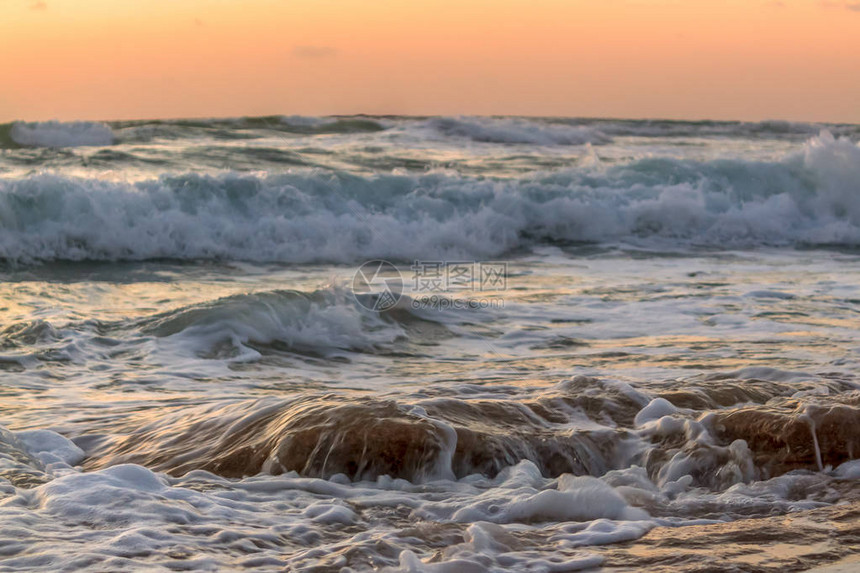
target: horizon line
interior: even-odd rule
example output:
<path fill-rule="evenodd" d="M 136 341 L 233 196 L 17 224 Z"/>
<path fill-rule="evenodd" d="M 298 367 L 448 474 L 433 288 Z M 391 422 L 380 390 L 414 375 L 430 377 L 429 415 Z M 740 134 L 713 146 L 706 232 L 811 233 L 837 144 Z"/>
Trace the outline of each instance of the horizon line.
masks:
<path fill-rule="evenodd" d="M 105 119 L 89 119 L 85 118 L 67 119 L 52 118 L 48 119 L 12 119 L 0 121 L 0 125 L 19 123 L 44 123 L 48 122 L 69 123 L 91 122 L 108 124 L 115 123 L 133 123 L 155 121 L 223 121 L 247 119 L 302 117 L 317 118 L 354 118 L 361 117 L 375 119 L 427 119 L 439 117 L 464 118 L 519 119 L 539 119 L 543 120 L 560 119 L 570 120 L 634 122 L 687 123 L 755 123 L 759 124 L 771 122 L 775 123 L 816 124 L 840 126 L 860 126 L 860 122 L 807 120 L 775 118 L 753 119 L 719 119 L 707 118 L 685 119 L 666 117 L 631 117 L 609 116 L 565 115 L 510 114 L 459 114 L 375 113 L 360 112 L 356 113 L 307 114 L 297 113 L 280 113 L 253 115 L 227 115 L 152 117 Z"/>

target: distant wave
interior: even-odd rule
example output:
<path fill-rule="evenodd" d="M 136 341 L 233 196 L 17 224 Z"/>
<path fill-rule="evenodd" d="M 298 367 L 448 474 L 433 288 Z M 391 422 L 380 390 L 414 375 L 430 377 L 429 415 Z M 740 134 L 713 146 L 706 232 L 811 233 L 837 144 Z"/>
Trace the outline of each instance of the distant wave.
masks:
<path fill-rule="evenodd" d="M 544 241 L 627 242 L 655 245 L 738 247 L 761 245 L 860 245 L 860 146 L 826 133 L 809 141 L 803 151 L 776 162 L 721 160 L 707 162 L 655 158 L 607 168 L 597 167 L 528 175 L 518 179 L 493 179 L 441 173 L 362 176 L 311 170 L 277 175 L 167 176 L 134 184 L 42 174 L 0 181 L 0 258 L 15 262 L 63 260 L 219 259 L 295 262 L 353 262 L 377 257 L 406 261 L 447 257 L 491 257 Z"/>
<path fill-rule="evenodd" d="M 144 143 L 156 139 L 173 140 L 206 136 L 220 140 L 256 139 L 272 131 L 304 135 L 371 133 L 388 129 L 384 124 L 369 118 L 355 117 L 271 116 L 227 119 L 173 120 L 151 120 L 108 122 L 64 122 L 56 121 L 34 122 L 14 122 L 0 125 L 0 148 L 35 147 L 57 148 L 89 146 L 105 146 L 121 143 Z"/>
<path fill-rule="evenodd" d="M 610 138 L 595 129 L 589 127 L 553 124 L 518 118 L 459 118 L 439 117 L 428 120 L 426 125 L 443 135 L 470 139 L 477 142 L 543 145 L 580 145 L 588 143 L 608 143 Z"/>
<path fill-rule="evenodd" d="M 332 135 L 367 134 L 392 131 L 408 139 L 466 141 L 503 145 L 570 146 L 611 143 L 615 137 L 741 138 L 801 141 L 824 129 L 839 136 L 860 137 L 860 126 L 777 121 L 752 122 L 594 119 L 501 117 L 487 117 L 331 116 L 274 116 L 253 117 L 99 122 L 19 121 L 0 125 L 0 148 L 38 147 L 57 148 L 84 146 L 103 146 L 126 143 L 142 144 L 157 140 L 189 140 L 212 139 L 220 141 L 234 141 L 265 138 L 277 134 L 308 137 Z"/>
<path fill-rule="evenodd" d="M 157 138 L 175 140 L 189 138 L 209 137 L 220 140 L 255 139 L 268 136 L 273 132 L 300 135 L 353 134 L 383 132 L 387 127 L 378 121 L 363 117 L 266 116 L 234 118 L 186 120 L 157 120 L 118 122 L 111 124 L 120 142 L 146 142 Z"/>
<path fill-rule="evenodd" d="M 47 121 L 45 122 L 16 122 L 6 126 L 8 137 L 12 142 L 20 146 L 35 147 L 51 147 L 104 146 L 114 144 L 115 138 L 112 129 L 104 123 L 92 122 L 69 122 Z"/>
<path fill-rule="evenodd" d="M 824 129 L 840 135 L 856 135 L 860 127 L 852 125 L 829 125 L 771 120 L 759 122 L 711 121 L 638 120 L 584 120 L 557 120 L 593 127 L 611 137 L 636 137 L 659 138 L 664 137 L 691 138 L 739 138 L 791 140 L 804 139 L 816 135 Z"/>
<path fill-rule="evenodd" d="M 496 117 L 433 117 L 418 125 L 446 136 L 464 138 L 478 142 L 503 144 L 560 145 L 604 144 L 611 143 L 615 137 L 633 137 L 656 138 L 666 137 L 689 138 L 742 138 L 802 141 L 825 130 L 837 135 L 854 137 L 860 134 L 860 125 L 835 125 L 771 120 L 755 122 L 717 121 L 636 120 Z"/>

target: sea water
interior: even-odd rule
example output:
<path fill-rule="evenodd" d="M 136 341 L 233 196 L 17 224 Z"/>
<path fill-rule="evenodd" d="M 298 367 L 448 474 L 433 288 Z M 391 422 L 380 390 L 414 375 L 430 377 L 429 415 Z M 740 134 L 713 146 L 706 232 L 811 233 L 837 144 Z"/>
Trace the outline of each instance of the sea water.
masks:
<path fill-rule="evenodd" d="M 860 549 L 860 387 L 857 374 L 860 357 L 860 127 L 848 125 L 517 118 L 356 116 L 117 122 L 15 122 L 0 129 L 0 570 L 508 571 L 648 570 L 799 570 L 839 560 Z"/>

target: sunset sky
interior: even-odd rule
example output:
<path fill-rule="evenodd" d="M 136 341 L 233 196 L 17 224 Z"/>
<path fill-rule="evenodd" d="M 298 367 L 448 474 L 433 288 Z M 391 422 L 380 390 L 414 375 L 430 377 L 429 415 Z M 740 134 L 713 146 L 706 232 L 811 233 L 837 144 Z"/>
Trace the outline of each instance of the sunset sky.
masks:
<path fill-rule="evenodd" d="M 0 0 L 0 121 L 53 119 L 114 119 L 287 114 L 503 114 L 696 119 L 787 119 L 860 123 L 860 0 L 76 0 Z"/>

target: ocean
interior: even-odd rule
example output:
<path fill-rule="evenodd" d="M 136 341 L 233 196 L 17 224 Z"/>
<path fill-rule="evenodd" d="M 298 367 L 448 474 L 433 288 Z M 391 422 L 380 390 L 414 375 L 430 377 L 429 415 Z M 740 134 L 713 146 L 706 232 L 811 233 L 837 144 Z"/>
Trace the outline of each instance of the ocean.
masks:
<path fill-rule="evenodd" d="M 101 122 L 18 122 L 0 125 L 0 571 L 114 571 L 187 570 L 476 572 L 493 571 L 800 571 L 849 559 L 860 550 L 860 362 L 860 126 L 776 122 L 696 122 L 500 117 L 277 117 Z"/>

